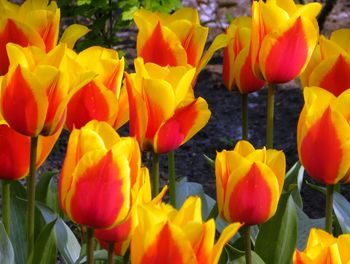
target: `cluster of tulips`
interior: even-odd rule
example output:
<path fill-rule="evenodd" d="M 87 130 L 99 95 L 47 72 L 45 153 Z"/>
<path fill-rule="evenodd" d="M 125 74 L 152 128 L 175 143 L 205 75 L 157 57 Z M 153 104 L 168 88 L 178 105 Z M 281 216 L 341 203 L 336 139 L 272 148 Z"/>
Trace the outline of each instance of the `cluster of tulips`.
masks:
<path fill-rule="evenodd" d="M 266 223 L 276 212 L 283 189 L 287 162 L 283 152 L 273 149 L 273 125 L 275 84 L 284 83 L 300 76 L 304 90 L 305 105 L 300 115 L 297 131 L 300 161 L 309 175 L 327 185 L 326 232 L 312 228 L 306 250 L 294 252 L 294 263 L 347 263 L 350 259 L 348 252 L 350 238 L 347 234 L 335 239 L 332 235 L 332 195 L 335 184 L 350 182 L 350 89 L 350 49 L 347 44 L 350 39 L 350 30 L 344 29 L 334 31 L 329 39 L 319 35 L 316 17 L 322 6 L 317 3 L 296 6 L 293 0 L 261 0 L 252 2 L 252 17 L 239 17 L 232 21 L 226 32 L 217 36 L 204 53 L 208 29 L 200 24 L 197 10 L 183 7 L 170 15 L 140 9 L 133 14 L 137 29 L 137 57 L 134 62 L 135 73 L 124 72 L 124 61 L 115 50 L 94 46 L 77 53 L 73 49 L 75 42 L 89 30 L 80 24 L 69 26 L 58 41 L 60 11 L 55 1 L 39 0 L 27 0 L 21 6 L 0 0 L 0 110 L 0 177 L 2 181 L 2 219 L 6 232 L 10 234 L 10 197 L 11 181 L 19 180 L 27 176 L 27 259 L 35 259 L 35 243 L 36 171 L 47 157 L 64 128 L 70 132 L 65 158 L 59 177 L 58 196 L 60 208 L 67 217 L 80 226 L 87 239 L 87 263 L 94 263 L 94 236 L 108 252 L 109 263 L 114 263 L 113 254 L 121 256 L 130 254 L 131 263 L 218 263 L 224 246 L 241 228 L 244 239 L 246 263 L 252 263 L 250 226 Z M 237 142 L 233 150 L 224 150 L 216 154 L 215 167 L 218 215 L 228 223 L 215 244 L 215 218 L 203 219 L 200 197 L 188 197 L 180 208 L 176 209 L 176 184 L 174 170 L 174 151 L 189 140 L 207 124 L 211 114 L 205 99 L 195 97 L 193 90 L 198 76 L 215 52 L 224 47 L 223 80 L 229 90 L 238 89 L 242 95 L 242 140 Z M 267 132 L 266 147 L 256 150 L 248 140 L 247 104 L 249 93 L 257 91 L 267 84 L 268 90 Z M 167 153 L 169 162 L 169 186 L 159 187 L 159 155 Z M 147 167 L 142 166 L 142 152 L 150 152 L 153 158 L 151 177 Z M 129 121 L 130 137 L 120 137 L 116 130 Z M 162 200 L 169 188 L 169 205 Z"/>

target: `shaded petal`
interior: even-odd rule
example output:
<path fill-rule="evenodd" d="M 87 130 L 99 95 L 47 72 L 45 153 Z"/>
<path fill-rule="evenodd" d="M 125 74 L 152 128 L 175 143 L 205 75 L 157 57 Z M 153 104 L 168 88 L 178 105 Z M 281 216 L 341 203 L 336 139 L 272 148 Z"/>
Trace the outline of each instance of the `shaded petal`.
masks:
<path fill-rule="evenodd" d="M 59 43 L 64 43 L 66 44 L 68 48 L 73 49 L 76 42 L 82 37 L 87 34 L 90 30 L 86 26 L 78 24 L 71 24 L 73 25 L 69 25 L 64 31 L 60 39 Z"/>

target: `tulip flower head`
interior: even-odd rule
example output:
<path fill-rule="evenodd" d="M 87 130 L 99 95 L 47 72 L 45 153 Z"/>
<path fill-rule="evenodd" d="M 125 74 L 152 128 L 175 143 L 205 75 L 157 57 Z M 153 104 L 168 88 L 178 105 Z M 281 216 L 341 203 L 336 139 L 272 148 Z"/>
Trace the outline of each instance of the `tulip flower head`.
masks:
<path fill-rule="evenodd" d="M 165 153 L 174 150 L 186 142 L 200 130 L 203 128 L 208 121 L 211 113 L 205 100 L 201 97 L 194 99 L 193 91 L 191 87 L 195 72 L 194 68 L 188 66 L 168 67 L 164 67 L 151 63 L 144 64 L 142 58 L 135 59 L 136 74 L 126 74 L 125 84 L 128 92 L 130 115 L 130 131 L 131 135 L 136 137 L 142 150 L 147 151 L 153 151 L 157 153 Z"/>
<path fill-rule="evenodd" d="M 66 127 L 70 130 L 74 128 L 80 128 L 91 120 L 105 121 L 117 128 L 123 125 L 128 119 L 128 102 L 126 90 L 121 91 L 121 85 L 124 69 L 124 58 L 119 59 L 117 52 L 113 50 L 95 46 L 87 49 L 78 54 L 71 54 L 72 57 L 70 67 L 75 69 L 72 78 L 76 77 L 77 73 L 92 72 L 97 75 L 91 81 L 86 84 L 73 96 L 68 105 L 67 112 Z"/>
<path fill-rule="evenodd" d="M 226 151 L 218 152 L 216 158 L 215 165 L 217 200 L 220 215 L 228 222 L 241 222 L 249 225 L 260 224 L 265 222 L 271 218 L 275 213 L 282 190 L 284 179 L 286 163 L 284 152 L 271 149 L 256 149 L 248 142 L 243 140 L 238 142 L 232 151 Z"/>
<path fill-rule="evenodd" d="M 334 94 L 335 96 L 339 96 L 341 93 L 350 88 L 350 49 L 348 43 L 350 39 L 350 29 L 340 29 L 331 33 L 330 40 L 323 36 L 320 37 L 319 44 L 312 57 L 310 62 L 301 77 L 303 87 L 313 86 L 317 86 L 327 90 Z"/>
<path fill-rule="evenodd" d="M 350 90 L 347 90 L 337 97 L 328 91 L 318 87 L 306 87 L 304 90 L 304 99 L 305 103 L 298 121 L 297 138 L 299 158 L 305 169 L 310 176 L 326 184 L 335 184 L 340 181 L 345 182 L 350 182 L 350 176 L 348 172 L 350 161 L 350 127 L 349 122 L 350 110 L 348 106 L 350 103 Z"/>
<path fill-rule="evenodd" d="M 74 129 L 71 134 L 68 142 L 67 151 L 59 182 L 59 196 L 61 208 L 66 215 L 76 223 L 95 229 L 111 228 L 125 220 L 130 210 L 131 192 L 131 187 L 140 188 L 140 180 L 141 160 L 139 147 L 136 140 L 132 138 L 120 138 L 113 128 L 105 122 L 100 122 L 93 120 L 80 129 Z"/>
<path fill-rule="evenodd" d="M 208 28 L 200 25 L 198 10 L 191 8 L 181 8 L 170 15 L 161 13 L 151 12 L 143 9 L 137 10 L 134 14 L 134 20 L 139 30 L 137 38 L 137 56 L 143 58 L 146 63 L 151 62 L 163 66 L 185 66 L 189 64 L 196 68 L 196 72 L 195 77 L 203 69 L 213 55 L 217 50 L 226 46 L 228 41 L 227 37 L 223 34 L 218 35 L 215 39 L 212 44 L 204 55 L 202 55 L 208 34 Z"/>
<path fill-rule="evenodd" d="M 243 16 L 233 20 L 228 28 L 227 27 L 226 33 L 230 40 L 228 44 L 224 49 L 223 64 L 223 79 L 225 85 L 230 91 L 237 87 L 240 92 L 244 94 L 256 91 L 263 87 L 265 83 L 254 75 L 252 70 L 250 42 L 251 32 L 251 18 Z"/>
<path fill-rule="evenodd" d="M 318 3 L 311 3 L 304 5 L 296 5 L 293 0 L 267 0 L 266 3 L 262 0 L 257 1 L 253 1 L 252 10 L 252 24 L 251 51 L 253 70 L 256 76 L 270 83 L 283 83 L 294 79 L 303 71 L 310 59 L 318 40 L 318 26 L 316 17 L 322 6 Z"/>
<path fill-rule="evenodd" d="M 349 263 L 350 259 L 350 255 L 349 251 L 350 245 L 350 235 L 348 234 L 340 235 L 337 239 L 330 234 L 320 229 L 312 228 L 310 232 L 306 247 L 304 251 L 300 251 L 296 250 L 293 259 L 293 264 L 327 263 L 338 264 L 345 263 Z"/>
<path fill-rule="evenodd" d="M 170 264 L 191 263 L 206 263 L 214 264 L 218 263 L 221 252 L 225 244 L 237 231 L 242 224 L 236 223 L 230 225 L 224 229 L 218 241 L 214 245 L 215 229 L 215 223 L 214 219 L 204 222 L 202 221 L 201 206 L 201 201 L 199 197 L 189 197 L 184 203 L 179 211 L 177 211 L 169 205 L 162 204 L 160 205 L 144 205 L 139 207 L 139 224 L 136 228 L 131 243 L 131 262 L 136 264 L 151 263 L 166 263 Z"/>
<path fill-rule="evenodd" d="M 55 1 L 41 0 L 26 0 L 23 4 L 19 6 L 8 1 L 4 0 L 0 0 L 0 11 L 1 15 L 0 22 L 0 75 L 3 75 L 7 73 L 9 65 L 9 59 L 6 52 L 6 43 L 14 43 L 24 47 L 31 46 L 35 46 L 46 52 L 48 52 L 56 46 L 58 39 L 60 16 L 60 11 Z M 75 24 L 68 27 L 63 34 L 63 36 L 60 41 L 67 44 L 72 48 L 77 40 L 89 31 L 85 26 Z"/>
<path fill-rule="evenodd" d="M 19 180 L 23 178 L 28 175 L 29 170 L 30 156 L 30 137 L 20 134 L 11 128 L 4 122 L 0 120 L 0 162 L 2 165 L 0 172 L 0 179 L 5 180 Z M 43 162 L 44 162 L 51 151 L 60 134 L 61 129 L 51 136 L 47 137 L 39 136 L 38 140 L 36 168 L 39 168 Z"/>

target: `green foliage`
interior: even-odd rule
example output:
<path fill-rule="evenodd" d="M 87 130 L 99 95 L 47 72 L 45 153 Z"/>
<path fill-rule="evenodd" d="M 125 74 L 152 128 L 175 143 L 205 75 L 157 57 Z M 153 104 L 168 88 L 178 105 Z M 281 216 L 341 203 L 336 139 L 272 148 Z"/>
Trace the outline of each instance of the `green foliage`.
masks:
<path fill-rule="evenodd" d="M 106 47 L 112 47 L 123 41 L 123 38 L 117 36 L 117 32 L 127 29 L 131 25 L 133 13 L 140 8 L 144 8 L 148 10 L 169 13 L 181 7 L 181 0 L 118 0 L 77 0 L 75 1 L 61 0 L 56 1 L 61 10 L 63 21 L 66 20 L 69 24 L 74 23 L 79 23 L 88 26 L 91 31 L 86 35 L 84 39 L 77 44 L 77 49 L 81 50 L 94 45 L 98 45 Z"/>
<path fill-rule="evenodd" d="M 4 227 L 2 223 L 0 221 L 0 257 L 1 263 L 15 264 L 14 263 L 14 251 L 11 242 L 8 237 Z"/>

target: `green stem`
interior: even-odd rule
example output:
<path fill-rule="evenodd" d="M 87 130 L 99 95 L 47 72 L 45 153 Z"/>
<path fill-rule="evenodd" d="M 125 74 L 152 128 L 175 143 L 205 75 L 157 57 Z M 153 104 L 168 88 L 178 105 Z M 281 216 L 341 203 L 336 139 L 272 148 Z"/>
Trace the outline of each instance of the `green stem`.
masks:
<path fill-rule="evenodd" d="M 269 149 L 273 148 L 273 138 L 274 118 L 274 105 L 275 89 L 275 85 L 271 83 L 268 84 L 268 89 L 267 108 L 267 117 L 266 136 L 266 147 Z"/>
<path fill-rule="evenodd" d="M 90 228 L 87 228 L 87 260 L 87 264 L 93 264 L 94 262 L 94 254 L 93 256 L 94 250 L 94 236 L 93 238 L 94 229 Z"/>
<path fill-rule="evenodd" d="M 108 248 L 108 264 L 114 264 L 114 243 L 109 243 Z"/>
<path fill-rule="evenodd" d="M 248 140 L 248 94 L 241 94 L 242 104 L 242 139 L 244 140 Z"/>
<path fill-rule="evenodd" d="M 153 152 L 152 172 L 152 198 L 156 197 L 158 195 L 159 191 L 159 154 Z"/>
<path fill-rule="evenodd" d="M 332 234 L 332 222 L 333 216 L 332 218 L 333 204 L 333 199 L 334 185 L 327 185 L 326 200 L 326 216 L 325 229 L 328 233 Z"/>
<path fill-rule="evenodd" d="M 2 219 L 4 226 L 5 229 L 9 237 L 10 233 L 10 181 L 6 180 L 2 180 Z"/>
<path fill-rule="evenodd" d="M 169 183 L 169 188 L 170 204 L 174 207 L 176 207 L 176 182 L 175 177 L 176 179 L 175 172 L 175 158 L 174 151 L 170 151 L 168 154 L 168 165 Z"/>
<path fill-rule="evenodd" d="M 251 264 L 252 262 L 251 248 L 250 231 L 250 226 L 248 225 L 243 227 L 243 233 L 245 253 L 246 264 Z"/>
<path fill-rule="evenodd" d="M 36 137 L 31 137 L 30 148 L 30 159 L 29 174 L 27 178 L 27 196 L 28 200 L 27 215 L 27 229 L 28 255 L 26 256 L 30 257 L 33 251 L 34 247 L 34 237 L 35 215 L 35 182 L 36 164 L 37 148 L 38 138 Z"/>

